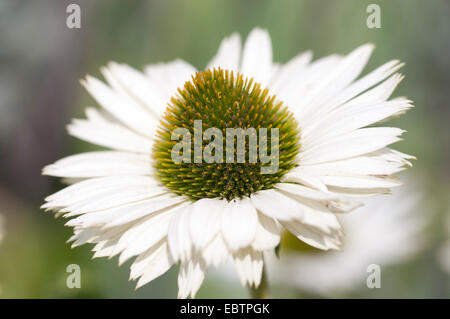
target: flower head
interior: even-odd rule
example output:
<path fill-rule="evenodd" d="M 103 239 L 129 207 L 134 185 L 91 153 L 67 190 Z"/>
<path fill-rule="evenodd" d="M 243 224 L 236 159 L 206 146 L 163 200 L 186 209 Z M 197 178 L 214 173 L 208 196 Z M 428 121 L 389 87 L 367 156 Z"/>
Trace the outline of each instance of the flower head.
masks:
<path fill-rule="evenodd" d="M 217 54 L 202 72 L 182 60 L 147 66 L 144 74 L 124 64 L 110 63 L 102 72 L 108 84 L 89 76 L 82 83 L 103 109 L 87 108 L 85 120 L 75 120 L 67 127 L 70 134 L 83 140 L 113 149 L 70 156 L 44 168 L 43 174 L 70 179 L 74 184 L 48 197 L 43 207 L 70 218 L 66 225 L 74 227 L 73 246 L 94 242 L 95 256 L 119 256 L 119 264 L 137 255 L 131 267 L 131 279 L 139 278 L 138 287 L 163 274 L 174 264 L 180 262 L 179 281 L 179 297 L 194 296 L 201 284 L 208 266 L 221 264 L 231 255 L 243 284 L 259 286 L 263 265 L 263 253 L 274 249 L 279 244 L 281 229 L 286 229 L 304 242 L 320 249 L 340 249 L 342 228 L 335 214 L 349 211 L 360 205 L 347 198 L 390 192 L 390 188 L 401 184 L 392 176 L 409 164 L 410 156 L 391 150 L 388 145 L 397 141 L 402 130 L 389 127 L 366 127 L 411 109 L 411 102 L 404 98 L 387 100 L 402 77 L 394 73 L 402 66 L 399 61 L 390 61 L 356 81 L 374 48 L 366 44 L 345 56 L 332 55 L 310 63 L 311 52 L 300 54 L 284 65 L 273 64 L 270 38 L 266 31 L 254 28 L 241 51 L 239 36 L 235 34 L 223 40 Z"/>

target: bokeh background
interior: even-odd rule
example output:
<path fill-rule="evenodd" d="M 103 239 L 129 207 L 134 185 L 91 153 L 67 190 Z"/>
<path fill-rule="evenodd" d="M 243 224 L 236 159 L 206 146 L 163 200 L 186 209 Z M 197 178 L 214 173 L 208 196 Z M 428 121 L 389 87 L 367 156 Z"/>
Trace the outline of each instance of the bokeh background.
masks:
<path fill-rule="evenodd" d="M 320 1 L 314 0 L 271 1 L 265 0 L 187 0 L 120 1 L 0 0 L 0 214 L 4 216 L 5 237 L 0 246 L 0 298 L 174 298 L 177 290 L 176 268 L 135 292 L 135 283 L 128 281 L 130 261 L 119 268 L 116 259 L 91 259 L 91 247 L 85 246 L 72 249 L 65 243 L 71 233 L 62 220 L 39 209 L 45 196 L 63 187 L 57 179 L 40 176 L 42 167 L 64 156 L 97 148 L 67 135 L 64 127 L 72 117 L 82 117 L 83 108 L 94 103 L 78 82 L 87 73 L 100 77 L 99 67 L 113 60 L 141 68 L 146 64 L 182 58 L 202 69 L 214 54 L 222 38 L 236 31 L 244 38 L 255 25 L 266 28 L 271 35 L 275 61 L 285 62 L 299 52 L 312 49 L 316 58 L 335 53 L 345 54 L 363 43 L 374 42 L 377 47 L 365 73 L 394 57 L 407 63 L 401 72 L 406 75 L 395 95 L 411 97 L 416 107 L 405 116 L 389 122 L 408 131 L 404 141 L 394 147 L 418 158 L 411 170 L 417 185 L 424 193 L 421 213 L 430 217 L 430 223 L 423 235 L 427 237 L 427 247 L 410 260 L 382 270 L 383 289 L 368 289 L 363 285 L 349 292 L 330 297 L 444 298 L 450 296 L 449 278 L 439 266 L 436 255 L 446 236 L 444 224 L 450 209 L 450 93 L 450 1 L 442 0 L 353 1 L 347 0 Z M 216 275 L 207 278 L 197 297 L 248 297 L 247 290 L 234 281 L 220 281 Z M 310 293 L 290 287 L 274 284 L 271 296 L 285 298 L 317 297 Z M 81 6 L 81 29 L 67 29 L 66 24 L 66 6 L 74 2 Z M 81 289 L 69 289 L 65 286 L 68 264 L 80 264 L 82 283 Z M 369 29 L 366 25 L 368 3 L 380 4 L 382 29 Z"/>

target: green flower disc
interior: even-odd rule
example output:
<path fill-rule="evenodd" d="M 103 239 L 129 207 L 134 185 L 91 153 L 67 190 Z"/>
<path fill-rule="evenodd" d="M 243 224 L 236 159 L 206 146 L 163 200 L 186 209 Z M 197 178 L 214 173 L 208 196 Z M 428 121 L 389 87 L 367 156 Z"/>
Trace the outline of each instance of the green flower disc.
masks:
<path fill-rule="evenodd" d="M 196 73 L 183 87 L 178 89 L 178 94 L 172 98 L 161 120 L 153 148 L 154 166 L 158 180 L 175 194 L 186 196 L 194 201 L 204 198 L 219 198 L 229 200 L 248 196 L 257 191 L 272 188 L 274 184 L 278 183 L 284 174 L 296 166 L 296 159 L 300 146 L 300 130 L 294 117 L 282 103 L 276 100 L 274 95 L 270 96 L 267 89 L 263 90 L 259 84 L 241 74 L 219 68 Z M 237 162 L 236 155 L 234 162 L 226 162 L 226 128 L 255 128 L 258 133 L 260 128 L 267 128 L 267 141 L 265 149 L 268 155 L 272 154 L 272 141 L 271 128 L 278 128 L 278 170 L 271 174 L 263 174 L 260 169 L 271 164 L 261 160 L 259 154 L 256 162 L 249 160 L 249 136 L 246 137 L 245 152 L 245 162 Z M 223 162 L 205 163 L 194 163 L 194 124 L 195 120 L 201 120 L 203 134 L 207 128 L 218 128 L 223 133 Z M 172 148 L 181 141 L 171 139 L 173 131 L 178 128 L 186 128 L 191 134 L 191 153 L 190 163 L 172 161 L 171 154 Z M 211 142 L 206 139 L 202 140 L 202 150 Z M 258 137 L 257 146 L 258 151 L 261 141 Z"/>

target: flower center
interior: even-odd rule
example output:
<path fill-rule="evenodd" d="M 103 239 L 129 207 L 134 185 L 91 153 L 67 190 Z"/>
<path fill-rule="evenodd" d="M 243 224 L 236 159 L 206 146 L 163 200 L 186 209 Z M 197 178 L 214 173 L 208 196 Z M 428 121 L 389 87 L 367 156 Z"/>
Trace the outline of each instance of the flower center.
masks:
<path fill-rule="evenodd" d="M 158 179 L 174 193 L 188 197 L 193 200 L 205 198 L 220 198 L 228 200 L 248 196 L 257 191 L 271 188 L 280 181 L 281 177 L 296 165 L 295 159 L 300 147 L 300 131 L 297 123 L 293 116 L 282 103 L 275 101 L 275 96 L 269 96 L 268 89 L 262 90 L 260 85 L 238 73 L 218 68 L 196 73 L 189 82 L 185 83 L 183 88 L 178 88 L 178 94 L 172 98 L 162 118 L 153 149 L 154 165 Z"/>

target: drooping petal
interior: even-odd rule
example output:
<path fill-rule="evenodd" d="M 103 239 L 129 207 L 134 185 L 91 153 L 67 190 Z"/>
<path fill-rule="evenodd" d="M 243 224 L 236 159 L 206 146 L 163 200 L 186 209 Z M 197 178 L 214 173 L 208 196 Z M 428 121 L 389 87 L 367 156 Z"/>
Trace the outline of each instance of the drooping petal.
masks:
<path fill-rule="evenodd" d="M 194 256 L 190 260 L 181 264 L 178 277 L 178 285 L 179 287 L 178 298 L 184 299 L 188 297 L 194 298 L 202 283 L 205 276 L 206 266 L 204 262 L 200 259 Z"/>
<path fill-rule="evenodd" d="M 340 249 L 342 233 L 341 226 L 335 215 L 331 213 L 325 213 L 313 210 L 307 207 L 303 207 L 304 217 L 302 220 L 280 221 L 281 224 L 290 232 L 304 242 L 312 246 L 323 250 L 336 249 Z"/>
<path fill-rule="evenodd" d="M 338 195 L 330 193 L 321 191 L 317 191 L 313 189 L 297 184 L 293 183 L 277 183 L 274 187 L 277 189 L 302 197 L 306 199 L 316 200 L 321 201 L 327 201 L 334 200 L 338 199 Z"/>
<path fill-rule="evenodd" d="M 140 277 L 138 282 L 136 288 L 138 288 L 142 286 L 165 273 L 173 265 L 173 261 L 169 253 L 166 241 L 162 241 L 160 245 L 156 245 L 143 254 L 140 255 L 131 266 L 130 279 L 135 279 Z"/>
<path fill-rule="evenodd" d="M 337 249 L 340 238 L 342 234 L 340 225 L 336 217 L 332 212 L 335 208 L 319 201 L 312 201 L 305 198 L 294 196 L 300 196 L 273 190 L 269 190 L 256 193 L 254 197 L 252 194 L 252 200 L 259 211 L 266 215 L 276 219 L 291 232 L 299 238 L 312 246 L 324 249 Z"/>
<path fill-rule="evenodd" d="M 246 248 L 240 250 L 232 256 L 239 276 L 240 277 L 240 281 L 243 286 L 247 284 L 250 286 L 258 287 L 261 281 L 263 266 L 263 256 L 262 252 L 255 250 L 251 248 Z"/>
<path fill-rule="evenodd" d="M 221 233 L 220 233 L 215 236 L 215 238 L 203 249 L 202 256 L 208 266 L 212 264 L 216 267 L 225 262 L 230 255 L 230 252 L 225 242 Z"/>
<path fill-rule="evenodd" d="M 256 233 L 255 238 L 251 245 L 254 250 L 261 251 L 271 250 L 275 248 L 280 242 L 280 236 L 281 228 L 279 224 L 272 218 L 265 216 L 264 214 L 258 213 L 258 224 Z"/>
<path fill-rule="evenodd" d="M 175 261 L 187 262 L 190 258 L 192 254 L 192 242 L 189 231 L 189 227 L 190 213 L 192 209 L 192 205 L 188 205 L 188 206 L 181 210 L 176 213 L 172 218 L 169 226 L 168 235 L 168 241 L 169 247 L 171 254 Z"/>
<path fill-rule="evenodd" d="M 290 220 L 301 217 L 302 213 L 300 208 L 295 201 L 288 198 L 279 192 L 273 189 L 266 190 L 260 191 L 251 195 L 251 199 L 255 207 L 263 214 L 276 220 Z"/>
<path fill-rule="evenodd" d="M 301 184 L 312 188 L 315 189 L 326 192 L 328 191 L 327 186 L 318 178 L 313 175 L 309 174 L 303 170 L 303 167 L 300 167 L 293 169 L 285 174 L 280 181 L 285 182 L 289 182 Z"/>
<path fill-rule="evenodd" d="M 245 197 L 244 198 L 232 200 L 226 204 L 224 212 L 222 215 L 221 225 L 221 229 L 223 237 L 231 251 L 236 251 L 240 248 L 248 246 L 255 238 L 258 222 L 256 209 L 249 198 Z"/>
<path fill-rule="evenodd" d="M 123 264 L 127 260 L 132 257 L 140 254 L 152 247 L 161 240 L 167 236 L 169 226 L 172 216 L 177 210 L 170 210 L 170 211 L 148 217 L 143 221 L 135 225 L 122 234 L 118 244 L 122 244 L 125 247 L 119 258 L 119 265 Z"/>
<path fill-rule="evenodd" d="M 189 224 L 184 226 L 189 228 L 190 236 L 193 244 L 197 249 L 201 249 L 211 242 L 214 237 L 220 230 L 220 225 L 224 210 L 226 204 L 224 200 L 205 198 L 197 201 L 192 204 L 192 208 L 189 217 Z"/>

